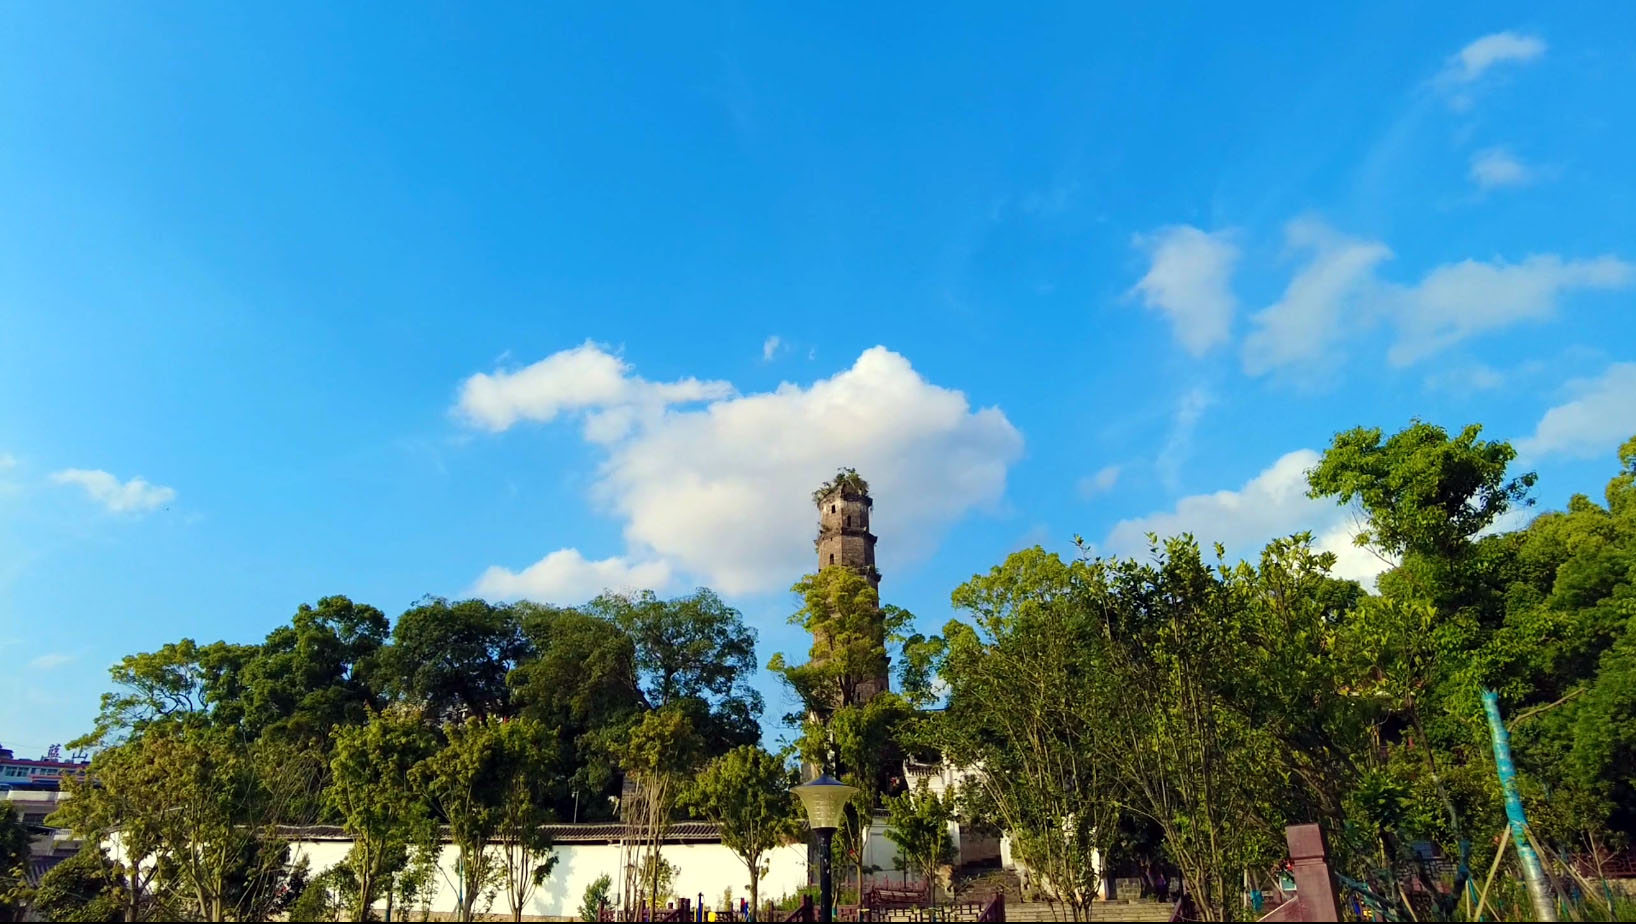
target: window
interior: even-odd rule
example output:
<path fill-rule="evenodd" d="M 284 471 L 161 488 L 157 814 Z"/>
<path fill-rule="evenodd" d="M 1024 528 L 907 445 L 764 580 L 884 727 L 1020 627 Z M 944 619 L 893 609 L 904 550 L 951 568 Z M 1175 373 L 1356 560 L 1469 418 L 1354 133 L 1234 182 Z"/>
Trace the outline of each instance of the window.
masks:
<path fill-rule="evenodd" d="M 845 526 L 850 527 L 852 524 L 850 515 L 845 518 Z"/>
<path fill-rule="evenodd" d="M 828 563 L 831 565 L 835 564 L 835 557 L 833 553 L 829 554 L 829 559 Z"/>
<path fill-rule="evenodd" d="M 837 505 L 832 504 L 831 510 L 831 514 L 837 512 Z"/>

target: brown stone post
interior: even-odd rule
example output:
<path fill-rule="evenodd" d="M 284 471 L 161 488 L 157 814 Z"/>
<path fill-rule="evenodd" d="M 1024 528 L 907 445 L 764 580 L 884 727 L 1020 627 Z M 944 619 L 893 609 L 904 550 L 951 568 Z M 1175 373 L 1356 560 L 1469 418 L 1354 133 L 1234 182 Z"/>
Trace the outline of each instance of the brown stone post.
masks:
<path fill-rule="evenodd" d="M 1325 839 L 1319 824 L 1303 824 L 1287 826 L 1286 836 L 1297 893 L 1299 913 L 1295 920 L 1310 922 L 1338 922 L 1340 918 L 1337 886 L 1329 864 Z"/>

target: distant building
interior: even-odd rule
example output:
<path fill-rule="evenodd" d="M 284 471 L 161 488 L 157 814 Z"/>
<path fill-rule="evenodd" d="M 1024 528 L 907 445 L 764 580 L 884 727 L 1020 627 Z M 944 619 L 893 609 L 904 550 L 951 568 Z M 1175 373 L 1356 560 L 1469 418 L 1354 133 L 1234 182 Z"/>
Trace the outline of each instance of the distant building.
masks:
<path fill-rule="evenodd" d="M 63 778 L 70 776 L 83 776 L 90 762 L 81 756 L 76 756 L 66 760 L 62 759 L 60 745 L 52 745 L 45 756 L 37 760 L 18 759 L 11 749 L 0 746 L 0 793 L 8 790 L 59 789 Z"/>

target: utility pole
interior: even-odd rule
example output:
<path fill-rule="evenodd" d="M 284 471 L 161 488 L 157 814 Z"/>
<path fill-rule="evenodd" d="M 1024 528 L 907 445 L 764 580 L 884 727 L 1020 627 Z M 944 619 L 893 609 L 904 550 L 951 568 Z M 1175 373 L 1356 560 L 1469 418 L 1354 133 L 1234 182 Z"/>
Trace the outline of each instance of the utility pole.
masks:
<path fill-rule="evenodd" d="M 1485 689 L 1481 693 L 1490 729 L 1498 776 L 1503 791 L 1505 808 L 1511 834 L 1523 871 L 1524 879 L 1534 909 L 1536 921 L 1553 922 L 1558 921 L 1554 900 L 1545 876 L 1539 857 L 1528 838 L 1527 822 L 1516 779 L 1516 773 L 1510 749 L 1509 732 L 1501 718 L 1496 693 Z"/>

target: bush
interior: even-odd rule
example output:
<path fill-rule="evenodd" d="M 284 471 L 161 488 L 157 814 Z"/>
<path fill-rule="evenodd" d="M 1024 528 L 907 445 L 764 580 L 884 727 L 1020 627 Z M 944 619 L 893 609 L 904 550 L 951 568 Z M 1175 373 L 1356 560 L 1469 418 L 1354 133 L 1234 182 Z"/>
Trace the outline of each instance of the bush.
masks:
<path fill-rule="evenodd" d="M 599 920 L 599 914 L 601 907 L 607 903 L 611 894 L 612 883 L 610 875 L 603 874 L 584 890 L 579 919 L 586 922 L 594 922 Z"/>
<path fill-rule="evenodd" d="M 290 906 L 288 920 L 292 922 L 330 922 L 335 920 L 338 907 L 338 903 L 332 890 L 335 879 L 334 870 L 331 869 L 307 882 Z"/>
<path fill-rule="evenodd" d="M 99 847 L 84 848 L 76 855 L 56 865 L 44 875 L 33 895 L 32 908 L 35 914 L 45 920 L 60 922 L 115 922 L 124 920 L 124 905 L 120 887 L 120 878 Z"/>

